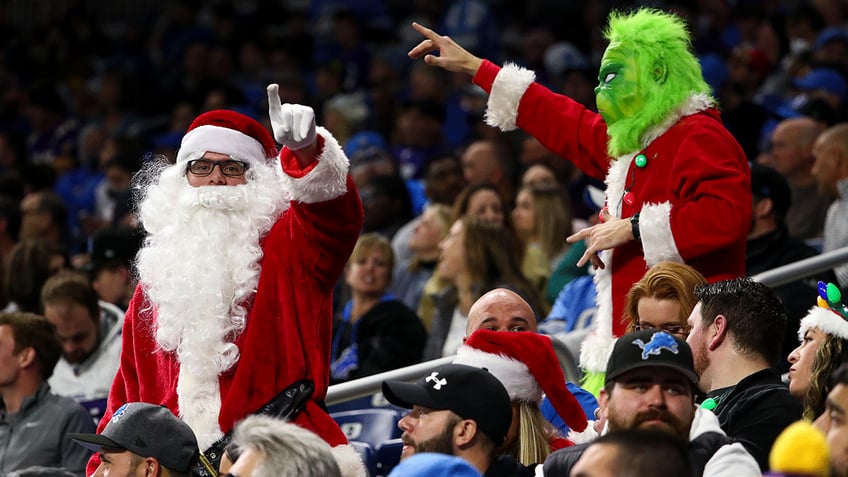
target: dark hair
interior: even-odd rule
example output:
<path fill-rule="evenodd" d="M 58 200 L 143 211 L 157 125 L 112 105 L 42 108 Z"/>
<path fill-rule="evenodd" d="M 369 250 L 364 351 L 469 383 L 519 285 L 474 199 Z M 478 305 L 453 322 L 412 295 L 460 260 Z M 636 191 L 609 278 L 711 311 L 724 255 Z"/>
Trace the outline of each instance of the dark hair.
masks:
<path fill-rule="evenodd" d="M 25 349 L 31 347 L 35 350 L 40 367 L 42 377 L 45 381 L 53 374 L 53 370 L 61 355 L 62 348 L 54 326 L 42 316 L 32 313 L 21 312 L 5 313 L 0 313 L 0 326 L 8 325 L 12 328 L 15 342 L 14 354 L 18 354 Z"/>
<path fill-rule="evenodd" d="M 489 222 L 478 217 L 467 216 L 463 218 L 463 246 L 473 282 L 479 287 L 474 297 L 475 300 L 487 292 L 495 288 L 508 286 L 528 302 L 535 313 L 538 321 L 548 313 L 547 307 L 538 291 L 522 272 L 518 256 L 513 252 L 516 248 L 512 234 L 502 225 Z"/>
<path fill-rule="evenodd" d="M 773 367 L 781 358 L 779 343 L 783 340 L 787 319 L 785 307 L 771 288 L 747 278 L 736 278 L 712 283 L 698 285 L 695 289 L 695 295 L 701 304 L 702 326 L 707 326 L 713 323 L 716 316 L 721 315 L 726 317 L 728 333 L 732 336 L 738 351 L 750 355 L 757 355 L 765 359 Z"/>
<path fill-rule="evenodd" d="M 40 239 L 22 240 L 13 248 L 5 269 L 6 287 L 7 298 L 16 304 L 20 310 L 41 313 L 41 290 L 44 284 L 54 271 L 50 268 L 51 257 L 60 256 L 64 257 L 66 267 L 70 262 L 67 252 L 64 248 L 55 243 Z"/>
<path fill-rule="evenodd" d="M 46 309 L 48 305 L 70 303 L 81 305 L 86 308 L 89 313 L 90 317 L 95 323 L 99 322 L 100 309 L 97 294 L 87 279 L 76 273 L 68 272 L 70 273 L 61 273 L 53 276 L 46 281 L 41 291 L 41 299 L 42 307 Z"/>
<path fill-rule="evenodd" d="M 55 193 L 50 191 L 43 190 L 38 192 L 38 210 L 46 212 L 49 214 L 54 225 L 59 227 L 63 231 L 67 229 L 67 222 L 68 212 L 61 197 Z"/>
<path fill-rule="evenodd" d="M 17 242 L 19 238 L 22 218 L 20 208 L 19 202 L 8 196 L 0 195 L 0 218 L 6 219 L 6 231 L 8 235 L 13 241 Z"/>
<path fill-rule="evenodd" d="M 839 384 L 848 385 L 848 362 L 843 362 L 833 373 L 831 378 L 832 384 L 834 387 Z"/>
<path fill-rule="evenodd" d="M 690 458 L 686 445 L 672 434 L 655 430 L 635 429 L 627 429 L 607 433 L 593 442 L 591 446 L 602 445 L 615 446 L 615 453 L 613 474 L 621 476 L 660 477 L 672 476 L 681 477 L 689 477 L 693 476 Z"/>

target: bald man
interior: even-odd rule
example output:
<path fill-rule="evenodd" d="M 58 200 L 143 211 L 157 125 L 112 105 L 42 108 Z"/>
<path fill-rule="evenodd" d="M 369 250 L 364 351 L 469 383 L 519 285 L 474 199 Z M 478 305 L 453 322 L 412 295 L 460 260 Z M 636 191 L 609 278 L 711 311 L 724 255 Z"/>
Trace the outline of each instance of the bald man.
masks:
<path fill-rule="evenodd" d="M 505 201 L 511 204 L 514 199 L 514 188 L 512 181 L 516 164 L 509 156 L 502 146 L 491 140 L 478 140 L 468 145 L 460 157 L 460 162 L 464 177 L 468 185 L 473 185 L 483 183 L 491 183 L 497 187 Z"/>
<path fill-rule="evenodd" d="M 466 332 L 463 342 L 475 331 L 479 329 L 513 332 L 524 331 L 537 332 L 537 324 L 535 315 L 530 305 L 520 295 L 513 291 L 505 288 L 496 288 L 483 295 L 473 303 L 469 310 L 467 321 Z M 567 388 L 577 399 L 589 419 L 593 419 L 595 410 L 599 407 L 597 401 L 592 394 L 573 383 L 567 382 Z M 569 429 L 561 417 L 557 414 L 546 396 L 540 407 L 543 414 L 551 423 L 559 429 L 563 436 L 568 436 Z"/>
<path fill-rule="evenodd" d="M 816 179 L 812 172 L 812 168 L 815 161 L 812 151 L 814 142 L 825 127 L 808 117 L 784 119 L 776 127 L 771 138 L 771 150 L 765 161 L 784 177 L 790 185 L 792 199 L 785 220 L 790 237 L 802 240 L 822 236 L 827 208 L 830 201 L 818 192 Z"/>
<path fill-rule="evenodd" d="M 826 197 L 834 199 L 827 209 L 827 216 L 824 228 L 824 239 L 823 248 L 825 252 L 848 246 L 848 124 L 840 124 L 830 128 L 819 136 L 813 149 L 813 154 L 816 159 L 812 171 L 816 179 L 820 192 Z M 848 285 L 848 264 L 842 264 L 834 269 L 839 285 L 845 289 Z"/>

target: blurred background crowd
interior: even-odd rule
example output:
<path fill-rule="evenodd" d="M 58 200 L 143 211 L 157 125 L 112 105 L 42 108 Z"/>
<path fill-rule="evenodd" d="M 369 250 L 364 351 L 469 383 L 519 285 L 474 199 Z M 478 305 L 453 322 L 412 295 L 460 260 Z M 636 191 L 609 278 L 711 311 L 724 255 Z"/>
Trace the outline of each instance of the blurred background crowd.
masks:
<path fill-rule="evenodd" d="M 466 79 L 410 60 L 405 53 L 421 39 L 409 26 L 413 20 L 450 36 L 473 53 L 499 63 L 509 60 L 534 70 L 540 82 L 593 108 L 598 63 L 605 46 L 600 30 L 610 9 L 649 5 L 676 12 L 688 21 L 704 74 L 720 104 L 723 119 L 752 162 L 772 167 L 785 179 L 792 194 L 766 180 L 753 195 L 772 198 L 790 237 L 819 248 L 827 206 L 834 198 L 818 187 L 812 173 L 812 144 L 819 132 L 845 119 L 848 60 L 848 5 L 837 0 L 796 1 L 692 0 L 646 2 L 533 0 L 518 3 L 504 0 L 278 0 L 177 1 L 9 0 L 0 4 L 0 247 L 7 271 L 2 304 L 20 308 L 38 307 L 40 284 L 58 268 L 88 270 L 99 291 L 112 286 L 114 299 L 101 293 L 100 298 L 125 307 L 133 284 L 129 264 L 140 242 L 132 207 L 132 177 L 146 162 L 173 158 L 189 122 L 203 111 L 220 108 L 235 109 L 267 123 L 265 85 L 279 82 L 282 101 L 313 106 L 319 122 L 344 145 L 365 209 L 364 233 L 375 232 L 392 242 L 395 262 L 414 273 L 422 264 L 432 271 L 453 218 L 469 212 L 504 224 L 514 236 L 524 278 L 537 290 L 539 316 L 545 316 L 566 283 L 588 271 L 568 269 L 582 252 L 566 247 L 561 237 L 591 221 L 598 205 L 586 195 L 586 185 L 603 187 L 520 131 L 503 133 L 483 123 L 486 95 Z M 419 280 L 412 297 L 405 300 L 429 328 L 435 306 L 421 288 L 427 280 L 393 273 L 395 280 Z M 414 231 L 423 218 L 437 226 L 429 239 Z M 545 187 L 557 189 L 562 201 L 545 198 Z M 490 199 L 470 200 L 480 189 L 489 189 Z M 437 210 L 422 215 L 425 207 L 439 205 L 452 208 Z M 108 270 L 112 285 L 96 282 Z M 337 301 L 342 304 L 351 292 L 347 286 Z M 543 224 L 542 217 L 561 217 L 553 224 Z M 394 291 L 399 296 L 409 289 L 406 283 Z"/>

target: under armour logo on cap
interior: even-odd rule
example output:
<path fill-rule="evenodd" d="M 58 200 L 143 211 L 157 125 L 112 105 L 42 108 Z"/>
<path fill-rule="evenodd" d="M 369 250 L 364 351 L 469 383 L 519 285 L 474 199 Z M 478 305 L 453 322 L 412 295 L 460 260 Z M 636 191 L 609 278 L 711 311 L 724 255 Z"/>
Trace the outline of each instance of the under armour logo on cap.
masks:
<path fill-rule="evenodd" d="M 651 355 L 660 355 L 661 351 L 665 349 L 675 354 L 678 354 L 678 344 L 671 335 L 662 331 L 653 333 L 649 342 L 645 343 L 640 339 L 633 340 L 632 343 L 638 346 L 642 349 L 642 359 L 645 360 Z"/>
<path fill-rule="evenodd" d="M 443 385 L 444 387 L 447 383 L 447 380 L 443 378 L 441 379 L 438 378 L 438 372 L 434 371 L 431 375 L 425 378 L 425 382 L 434 382 L 433 389 L 440 390 Z"/>

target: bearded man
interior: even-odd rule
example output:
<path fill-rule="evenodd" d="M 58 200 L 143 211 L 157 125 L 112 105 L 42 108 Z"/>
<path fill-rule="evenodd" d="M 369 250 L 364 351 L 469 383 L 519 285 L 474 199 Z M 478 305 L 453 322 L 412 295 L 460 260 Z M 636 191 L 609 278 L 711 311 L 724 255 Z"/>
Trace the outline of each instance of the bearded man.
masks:
<path fill-rule="evenodd" d="M 200 449 L 207 449 L 246 416 L 255 411 L 296 380 L 313 380 L 315 392 L 293 422 L 318 434 L 333 447 L 347 443 L 345 436 L 321 406 L 328 385 L 331 336 L 331 294 L 361 230 L 363 214 L 357 191 L 347 174 L 348 161 L 336 140 L 325 128 L 316 128 L 313 109 L 303 105 L 280 104 L 277 85 L 268 86 L 269 112 L 274 138 L 259 122 L 233 111 L 211 111 L 196 117 L 184 137 L 174 165 L 161 165 L 143 173 L 139 217 L 148 235 L 137 259 L 139 283 L 126 314 L 120 367 L 110 392 L 108 409 L 100 425 L 101 431 L 122 402 L 141 401 L 165 405 L 184 420 L 196 434 Z M 278 158 L 275 140 L 284 146 Z"/>
<path fill-rule="evenodd" d="M 415 23 L 413 27 L 427 38 L 409 52 L 409 56 L 452 71 L 473 75 L 473 81 L 489 93 L 486 122 L 505 131 L 521 127 L 550 149 L 573 163 L 590 176 L 607 180 L 606 203 L 598 224 L 569 236 L 568 242 L 586 240 L 587 249 L 577 266 L 590 262 L 599 270 L 595 277 L 599 305 L 592 333 L 582 345 L 581 364 L 591 377 L 585 386 L 596 393 L 603 383 L 603 371 L 615 338 L 625 332 L 624 303 L 628 290 L 652 265 L 665 260 L 688 263 L 712 281 L 745 275 L 745 245 L 751 214 L 750 172 L 744 152 L 724 126 L 696 59 L 690 50 L 691 41 L 683 21 L 672 14 L 642 8 L 631 14 L 612 13 L 605 34 L 610 43 L 601 61 L 596 97 L 600 113 L 592 112 L 567 96 L 559 95 L 534 82 L 535 73 L 510 63 L 502 68 L 472 55 L 451 40 Z M 427 54 L 438 50 L 439 56 Z"/>

